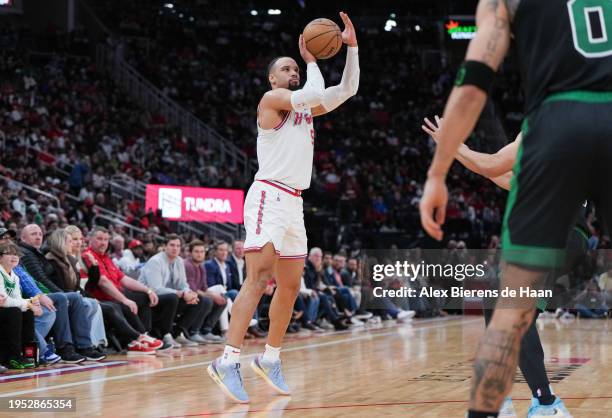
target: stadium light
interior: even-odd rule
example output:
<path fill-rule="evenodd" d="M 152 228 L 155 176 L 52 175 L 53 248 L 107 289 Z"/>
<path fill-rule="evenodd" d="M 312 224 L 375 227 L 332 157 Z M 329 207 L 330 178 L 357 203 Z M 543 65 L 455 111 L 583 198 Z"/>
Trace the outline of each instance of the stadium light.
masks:
<path fill-rule="evenodd" d="M 390 19 L 386 21 L 386 22 L 384 30 L 388 32 L 392 30 L 395 27 L 397 27 L 397 23 L 395 20 L 391 19 Z"/>
<path fill-rule="evenodd" d="M 257 16 L 258 14 L 257 10 L 251 10 L 250 13 L 252 16 Z"/>
<path fill-rule="evenodd" d="M 184 16 L 181 12 L 179 15 L 179 18 L 183 18 Z"/>
<path fill-rule="evenodd" d="M 268 9 L 268 15 L 279 15 L 281 14 L 281 10 L 279 9 Z"/>
<path fill-rule="evenodd" d="M 172 9 L 174 8 L 174 5 L 171 3 L 165 3 L 164 6 L 165 8 Z"/>
<path fill-rule="evenodd" d="M 421 31 L 421 27 L 420 25 L 416 25 L 415 28 L 416 31 L 419 32 Z"/>

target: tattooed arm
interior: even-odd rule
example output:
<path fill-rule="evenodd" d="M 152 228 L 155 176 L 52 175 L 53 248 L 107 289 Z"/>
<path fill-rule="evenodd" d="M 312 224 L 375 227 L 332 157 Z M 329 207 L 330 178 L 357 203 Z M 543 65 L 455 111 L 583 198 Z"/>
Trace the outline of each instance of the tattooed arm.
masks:
<path fill-rule="evenodd" d="M 487 93 L 472 85 L 463 85 L 453 89 L 447 103 L 444 114 L 445 122 L 440 130 L 438 145 L 428 173 L 428 178 L 421 203 L 421 218 L 424 229 L 435 239 L 442 240 L 441 226 L 444 222 L 447 199 L 448 195 L 445 185 L 445 178 L 457 152 L 459 145 L 465 141 L 474 127 L 484 107 L 487 97 Z M 497 71 L 508 50 L 510 42 L 510 24 L 508 12 L 505 2 L 501 0 L 480 0 L 476 16 L 478 31 L 475 37 L 470 43 L 466 56 L 466 60 L 480 61 Z"/>

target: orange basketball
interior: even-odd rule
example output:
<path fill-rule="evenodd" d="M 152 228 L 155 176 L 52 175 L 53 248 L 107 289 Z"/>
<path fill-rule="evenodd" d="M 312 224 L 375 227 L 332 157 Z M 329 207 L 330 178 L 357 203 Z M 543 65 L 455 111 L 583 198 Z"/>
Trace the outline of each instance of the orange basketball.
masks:
<path fill-rule="evenodd" d="M 318 59 L 328 59 L 336 55 L 341 48 L 342 44 L 341 30 L 337 24 L 331 20 L 324 18 L 318 18 L 307 24 L 303 32 L 304 39 L 307 49 Z"/>

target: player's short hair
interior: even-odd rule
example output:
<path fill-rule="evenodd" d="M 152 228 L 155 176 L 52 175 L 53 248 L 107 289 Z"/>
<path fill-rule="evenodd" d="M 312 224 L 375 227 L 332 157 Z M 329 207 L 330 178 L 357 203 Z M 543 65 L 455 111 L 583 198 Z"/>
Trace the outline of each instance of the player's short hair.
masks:
<path fill-rule="evenodd" d="M 279 57 L 275 57 L 273 60 L 272 59 L 268 65 L 267 70 L 266 76 L 267 75 L 269 75 L 277 61 L 281 59 L 281 58 L 285 58 L 287 56 L 277 56 Z"/>

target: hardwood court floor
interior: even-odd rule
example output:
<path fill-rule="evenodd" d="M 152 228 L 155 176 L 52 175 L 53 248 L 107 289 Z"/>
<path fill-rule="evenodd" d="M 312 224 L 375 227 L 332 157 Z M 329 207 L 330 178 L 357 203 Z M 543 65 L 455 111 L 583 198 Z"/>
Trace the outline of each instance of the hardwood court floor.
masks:
<path fill-rule="evenodd" d="M 13 375 L 0 375 L 0 397 L 72 397 L 77 399 L 77 413 L 0 414 L 7 417 L 41 416 L 46 417 L 102 416 L 107 417 L 194 417 L 198 416 L 237 417 L 463 417 L 469 390 L 472 357 L 479 337 L 483 331 L 482 317 L 450 317 L 431 320 L 416 320 L 411 324 L 388 324 L 374 328 L 317 336 L 304 335 L 292 336 L 285 346 L 283 357 L 285 376 L 293 391 L 292 397 L 276 396 L 247 366 L 253 354 L 261 350 L 263 343 L 250 341 L 243 351 L 243 377 L 252 402 L 247 407 L 226 402 L 205 372 L 205 366 L 222 350 L 222 346 L 210 346 L 167 353 L 156 357 L 141 357 L 114 356 L 108 359 L 107 367 L 98 367 L 94 364 L 62 367 L 58 370 L 43 369 L 43 375 L 15 380 Z M 612 338 L 610 321 L 576 321 L 562 324 L 554 319 L 539 323 L 553 386 L 576 418 L 612 417 Z M 517 383 L 512 391 L 519 417 L 525 417 L 530 396 L 527 384 Z M 91 365 L 97 368 L 82 371 Z"/>

